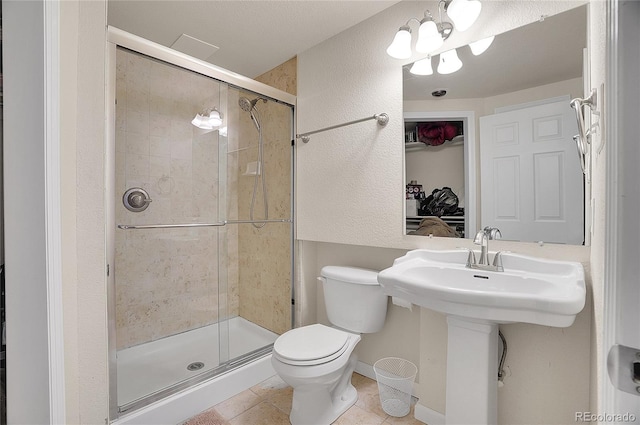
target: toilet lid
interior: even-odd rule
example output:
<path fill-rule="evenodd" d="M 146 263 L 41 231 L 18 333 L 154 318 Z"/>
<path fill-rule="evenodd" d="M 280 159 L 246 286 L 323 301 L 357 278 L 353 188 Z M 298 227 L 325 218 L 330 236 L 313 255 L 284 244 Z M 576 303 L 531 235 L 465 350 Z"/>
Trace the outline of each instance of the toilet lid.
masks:
<path fill-rule="evenodd" d="M 278 337 L 274 344 L 274 352 L 281 358 L 301 362 L 317 363 L 316 360 L 322 360 L 339 352 L 341 352 L 349 340 L 349 333 L 319 324 L 315 324 L 291 330 Z"/>

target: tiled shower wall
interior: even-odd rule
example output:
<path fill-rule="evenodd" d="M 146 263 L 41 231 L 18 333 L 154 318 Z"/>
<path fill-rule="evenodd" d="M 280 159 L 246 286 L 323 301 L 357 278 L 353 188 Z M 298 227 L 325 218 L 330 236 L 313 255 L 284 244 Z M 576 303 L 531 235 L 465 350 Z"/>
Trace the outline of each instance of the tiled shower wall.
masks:
<path fill-rule="evenodd" d="M 291 225 L 287 223 L 267 223 L 263 228 L 256 228 L 250 224 L 238 225 L 238 263 L 239 315 L 246 319 L 279 334 L 291 328 L 291 286 Z M 291 217 L 291 161 L 290 118 L 290 113 L 280 105 L 269 103 L 257 106 L 261 113 L 264 143 L 264 159 L 265 165 L 262 175 L 266 178 L 269 209 L 269 219 L 287 219 Z M 239 169 L 238 186 L 239 190 L 238 213 L 241 218 L 249 218 L 249 211 L 254 183 L 254 176 L 246 172 L 248 164 L 257 160 L 257 131 L 251 126 L 254 141 L 249 148 L 237 151 Z M 254 210 L 254 219 L 264 219 L 262 184 L 259 180 Z"/>
<path fill-rule="evenodd" d="M 115 194 L 116 224 L 155 224 L 209 222 L 218 221 L 218 132 L 204 132 L 191 125 L 191 118 L 205 105 L 219 106 L 220 88 L 216 81 L 118 48 L 117 54 L 116 109 L 116 187 Z M 218 321 L 218 235 L 216 227 L 188 229 L 116 230 L 116 324 L 118 349 L 146 342 Z M 122 202 L 122 194 L 130 187 L 143 187 L 153 200 L 144 212 L 133 213 L 125 209 Z M 228 315 L 238 314 L 229 310 Z"/>
<path fill-rule="evenodd" d="M 239 315 L 280 335 L 291 327 L 291 224 L 274 224 L 270 223 L 260 229 L 245 225 L 239 227 L 238 249 L 239 259 Z M 270 219 L 291 218 L 291 160 L 292 115 L 290 108 L 271 102 L 258 102 L 257 107 L 260 111 L 263 125 L 265 166 Z M 243 135 L 249 129 L 247 136 L 252 141 L 251 148 L 241 151 L 239 157 L 239 215 L 247 217 L 254 183 L 252 176 L 242 176 L 248 162 L 256 161 L 258 135 L 250 121 L 240 126 Z M 259 81 L 295 95 L 297 82 L 296 77 L 296 59 L 294 58 L 255 79 Z M 263 218 L 261 196 L 256 199 L 255 218 Z"/>

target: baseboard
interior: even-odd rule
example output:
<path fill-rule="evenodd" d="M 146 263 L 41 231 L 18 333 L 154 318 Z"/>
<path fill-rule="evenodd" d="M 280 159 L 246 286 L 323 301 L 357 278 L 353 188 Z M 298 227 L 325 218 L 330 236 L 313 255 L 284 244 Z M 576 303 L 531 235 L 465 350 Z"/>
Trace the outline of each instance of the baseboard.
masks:
<path fill-rule="evenodd" d="M 445 415 L 429 408 L 418 403 L 415 407 L 414 413 L 415 419 L 430 425 L 445 425 Z"/>
<path fill-rule="evenodd" d="M 373 366 L 362 362 L 358 361 L 356 365 L 355 372 L 359 373 L 359 374 L 374 380 L 376 380 L 375 372 Z"/>

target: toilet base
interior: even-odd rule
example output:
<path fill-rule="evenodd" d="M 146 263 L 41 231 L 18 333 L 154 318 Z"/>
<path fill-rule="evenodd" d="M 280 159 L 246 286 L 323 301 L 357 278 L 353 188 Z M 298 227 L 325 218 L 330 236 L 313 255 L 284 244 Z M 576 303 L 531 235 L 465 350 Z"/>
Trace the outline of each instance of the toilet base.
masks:
<path fill-rule="evenodd" d="M 351 383 L 351 379 L 357 362 L 357 358 L 353 353 L 349 359 L 347 364 L 340 377 L 330 392 L 326 386 L 310 385 L 303 385 L 294 387 L 292 407 L 290 418 L 291 425 L 329 425 L 356 403 L 358 396 L 357 391 Z"/>
<path fill-rule="evenodd" d="M 292 409 L 290 416 L 290 421 L 292 425 L 329 425 L 356 403 L 358 397 L 357 390 L 350 382 L 342 395 L 332 400 L 329 393 L 317 391 L 302 392 L 294 393 Z"/>

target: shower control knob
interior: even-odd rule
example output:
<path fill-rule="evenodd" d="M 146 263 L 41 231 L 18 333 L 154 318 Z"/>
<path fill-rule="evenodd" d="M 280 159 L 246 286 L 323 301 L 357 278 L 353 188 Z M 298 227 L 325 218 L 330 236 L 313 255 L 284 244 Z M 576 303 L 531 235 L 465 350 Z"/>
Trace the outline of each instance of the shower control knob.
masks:
<path fill-rule="evenodd" d="M 141 188 L 135 187 L 136 188 L 131 188 L 126 191 L 123 196 L 123 203 L 125 207 L 130 211 L 135 212 L 139 212 L 144 211 L 152 200 L 149 195 L 145 190 Z"/>

